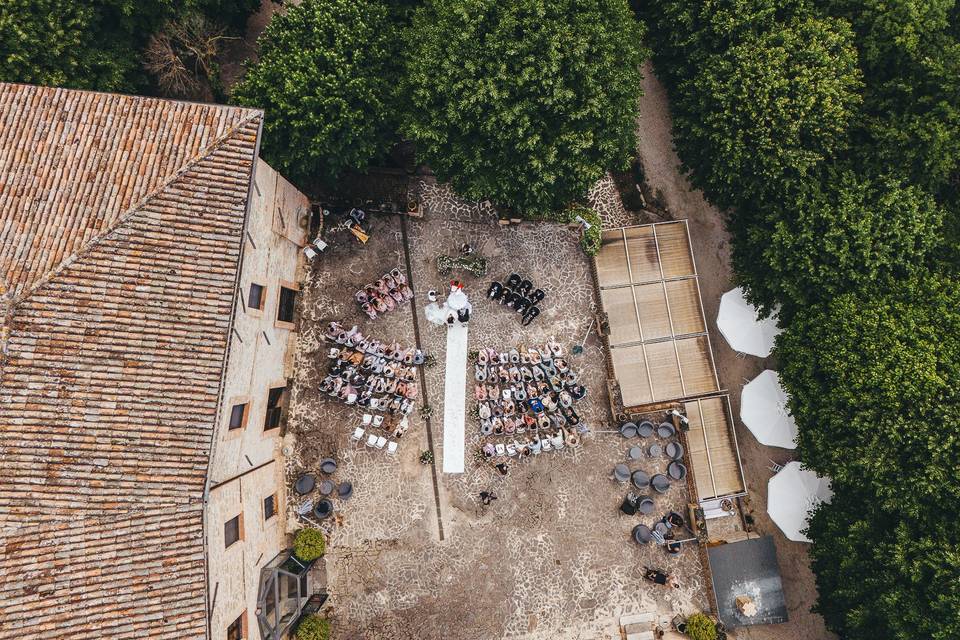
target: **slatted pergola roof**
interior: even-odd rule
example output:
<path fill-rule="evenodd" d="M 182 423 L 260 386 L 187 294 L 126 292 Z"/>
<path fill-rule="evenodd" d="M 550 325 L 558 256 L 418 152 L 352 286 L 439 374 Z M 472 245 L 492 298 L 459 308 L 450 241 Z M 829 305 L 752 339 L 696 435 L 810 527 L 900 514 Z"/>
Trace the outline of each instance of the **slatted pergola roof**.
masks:
<path fill-rule="evenodd" d="M 687 453 L 692 464 L 697 496 L 700 501 L 745 493 L 745 484 L 728 395 L 719 396 L 695 399 L 684 403 L 684 411 L 689 421 L 689 429 L 686 433 Z"/>
<path fill-rule="evenodd" d="M 703 311 L 697 274 L 686 220 L 604 230 L 601 249 L 595 259 L 602 304 L 607 315 L 610 329 L 608 340 L 616 378 L 620 386 L 623 405 L 630 408 L 714 393 L 720 390 Z"/>

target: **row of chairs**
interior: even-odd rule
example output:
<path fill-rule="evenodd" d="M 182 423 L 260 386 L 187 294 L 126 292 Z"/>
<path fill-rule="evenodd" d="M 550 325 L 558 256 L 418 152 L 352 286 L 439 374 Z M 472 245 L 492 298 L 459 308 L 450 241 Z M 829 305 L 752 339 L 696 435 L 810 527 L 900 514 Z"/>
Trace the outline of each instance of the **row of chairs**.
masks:
<path fill-rule="evenodd" d="M 380 415 L 373 416 L 375 415 L 364 413 L 362 419 L 362 426 L 365 427 L 373 426 L 378 428 L 382 426 L 384 421 L 384 416 Z"/>
<path fill-rule="evenodd" d="M 396 455 L 399 447 L 399 443 L 373 433 L 369 433 L 365 442 L 367 447 L 380 450 L 386 448 L 386 452 L 390 455 Z M 351 437 L 351 440 L 357 445 L 364 441 L 364 435 L 367 433 L 363 427 L 357 427 Z"/>

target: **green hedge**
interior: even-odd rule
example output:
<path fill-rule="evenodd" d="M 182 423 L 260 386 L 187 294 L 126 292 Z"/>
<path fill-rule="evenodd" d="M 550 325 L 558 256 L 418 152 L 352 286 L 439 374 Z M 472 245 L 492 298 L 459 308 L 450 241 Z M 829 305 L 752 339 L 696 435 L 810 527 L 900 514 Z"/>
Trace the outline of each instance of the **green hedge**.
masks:
<path fill-rule="evenodd" d="M 296 533 L 294 543 L 294 553 L 297 558 L 305 562 L 310 562 L 323 556 L 325 552 L 325 540 L 323 534 L 318 530 L 311 528 L 303 528 Z"/>
<path fill-rule="evenodd" d="M 310 615 L 302 620 L 297 627 L 295 634 L 295 640 L 329 640 L 331 633 L 331 624 L 328 620 L 318 615 Z"/>
<path fill-rule="evenodd" d="M 714 640 L 718 637 L 715 623 L 702 613 L 695 613 L 686 620 L 686 629 L 685 633 L 693 640 Z"/>

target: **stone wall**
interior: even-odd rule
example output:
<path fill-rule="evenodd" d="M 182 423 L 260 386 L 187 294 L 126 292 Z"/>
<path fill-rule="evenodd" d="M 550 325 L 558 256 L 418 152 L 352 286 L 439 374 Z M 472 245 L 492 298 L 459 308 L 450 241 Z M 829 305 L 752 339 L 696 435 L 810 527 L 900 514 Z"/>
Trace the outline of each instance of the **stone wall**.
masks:
<path fill-rule="evenodd" d="M 224 377 L 220 411 L 208 473 L 210 487 L 205 519 L 208 562 L 208 594 L 212 638 L 225 638 L 227 627 L 245 612 L 249 630 L 243 637 L 257 637 L 255 613 L 260 569 L 287 546 L 282 443 L 289 392 L 281 403 L 283 410 L 279 428 L 265 430 L 269 389 L 283 387 L 289 377 L 294 327 L 277 319 L 281 287 L 299 289 L 301 249 L 307 242 L 308 198 L 260 159 L 251 188 L 245 241 L 227 366 Z M 241 540 L 225 548 L 224 523 L 241 514 Z M 246 411 L 240 428 L 229 429 L 233 406 L 246 403 Z M 262 310 L 250 306 L 251 283 L 263 286 Z M 264 517 L 264 499 L 274 494 L 275 514 L 266 521 Z"/>

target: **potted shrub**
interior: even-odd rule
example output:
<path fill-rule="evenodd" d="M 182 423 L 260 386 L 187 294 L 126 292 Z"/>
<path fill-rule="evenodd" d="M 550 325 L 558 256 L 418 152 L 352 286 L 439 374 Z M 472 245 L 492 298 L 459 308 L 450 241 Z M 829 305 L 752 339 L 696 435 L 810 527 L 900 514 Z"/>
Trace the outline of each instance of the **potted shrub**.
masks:
<path fill-rule="evenodd" d="M 717 640 L 717 631 L 715 623 L 703 613 L 697 613 L 687 618 L 685 626 L 685 632 L 687 636 L 693 640 Z"/>
<path fill-rule="evenodd" d="M 312 614 L 302 619 L 297 628 L 294 636 L 296 640 L 329 640 L 331 632 L 331 626 L 328 620 L 316 614 Z"/>
<path fill-rule="evenodd" d="M 311 528 L 303 528 L 296 533 L 294 541 L 294 554 L 299 560 L 309 563 L 323 556 L 325 552 L 325 540 L 323 535 L 319 530 Z"/>

